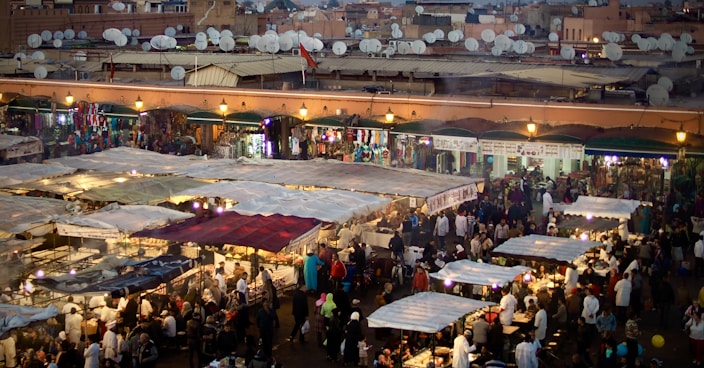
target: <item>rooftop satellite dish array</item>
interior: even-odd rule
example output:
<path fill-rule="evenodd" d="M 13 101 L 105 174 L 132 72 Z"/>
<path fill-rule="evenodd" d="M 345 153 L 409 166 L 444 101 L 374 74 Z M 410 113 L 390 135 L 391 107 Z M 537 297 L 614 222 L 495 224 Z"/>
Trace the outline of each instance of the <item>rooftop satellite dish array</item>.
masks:
<path fill-rule="evenodd" d="M 308 51 L 318 52 L 324 50 L 324 45 L 322 41 L 315 37 L 309 37 L 305 31 L 297 31 L 290 30 L 284 33 L 279 34 L 275 31 L 269 30 L 263 35 L 256 35 L 250 36 L 248 46 L 251 48 L 256 49 L 260 52 L 274 54 L 281 51 L 288 52 L 298 45 L 302 45 Z M 343 42 L 345 49 L 342 53 L 346 52 L 346 45 Z"/>
<path fill-rule="evenodd" d="M 502 34 L 497 35 L 493 29 L 484 29 L 480 35 L 480 40 L 471 37 L 465 40 L 465 47 L 468 51 L 473 52 L 478 51 L 480 47 L 480 41 L 483 42 L 486 47 L 490 47 L 492 56 L 498 57 L 506 53 L 513 53 L 521 55 L 526 54 L 531 54 L 535 52 L 535 46 L 532 42 L 528 42 L 523 40 L 515 40 L 511 38 L 525 34 L 526 28 L 524 24 L 516 23 L 512 29 L 508 29 Z M 509 17 L 514 23 L 518 21 L 518 17 Z"/>

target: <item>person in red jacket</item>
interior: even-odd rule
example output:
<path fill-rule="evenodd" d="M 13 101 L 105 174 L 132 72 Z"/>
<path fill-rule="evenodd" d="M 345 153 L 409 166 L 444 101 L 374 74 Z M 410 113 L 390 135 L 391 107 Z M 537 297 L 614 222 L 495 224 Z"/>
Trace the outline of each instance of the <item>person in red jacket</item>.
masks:
<path fill-rule="evenodd" d="M 412 293 L 414 294 L 420 292 L 424 292 L 429 290 L 429 278 L 422 265 L 418 264 L 416 268 L 416 272 L 414 274 L 412 286 Z"/>
<path fill-rule="evenodd" d="M 332 264 L 330 274 L 330 278 L 332 290 L 337 290 L 341 282 L 346 278 L 347 274 L 347 270 L 345 264 L 339 260 L 338 256 L 334 253 L 332 257 Z"/>

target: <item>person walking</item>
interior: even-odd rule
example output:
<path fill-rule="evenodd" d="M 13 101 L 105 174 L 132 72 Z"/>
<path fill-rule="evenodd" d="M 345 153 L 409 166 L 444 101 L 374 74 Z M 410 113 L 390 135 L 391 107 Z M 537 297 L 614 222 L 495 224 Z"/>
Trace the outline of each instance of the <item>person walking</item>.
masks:
<path fill-rule="evenodd" d="M 158 354 L 156 344 L 150 339 L 148 334 L 142 333 L 140 336 L 139 361 L 139 368 L 155 368 L 158 357 Z"/>
<path fill-rule="evenodd" d="M 433 232 L 433 236 L 437 236 L 440 248 L 443 252 L 445 249 L 445 238 L 449 231 L 449 221 L 445 214 L 445 211 L 443 210 L 438 218 L 437 218 Z"/>
<path fill-rule="evenodd" d="M 263 302 L 261 307 L 258 312 L 256 318 L 256 324 L 259 330 L 259 335 L 262 345 L 262 350 L 267 358 L 271 358 L 272 354 L 274 329 L 274 319 L 270 304 L 267 302 Z"/>
<path fill-rule="evenodd" d="M 586 288 L 586 297 L 584 298 L 583 305 L 582 313 L 581 315 L 584 319 L 589 331 L 590 337 L 594 335 L 597 314 L 600 306 L 599 301 L 592 293 L 591 289 Z"/>
<path fill-rule="evenodd" d="M 351 363 L 354 366 L 358 365 L 360 360 L 358 343 L 362 340 L 362 332 L 360 322 L 360 316 L 358 312 L 353 312 L 350 316 L 350 320 L 347 324 L 345 330 L 344 350 L 343 355 L 345 364 Z"/>
<path fill-rule="evenodd" d="M 693 363 L 697 366 L 701 366 L 702 362 L 702 353 L 704 350 L 704 323 L 699 313 L 694 313 L 690 319 L 685 325 L 685 330 L 688 334 L 690 342 L 690 351 L 694 352 L 694 357 Z"/>
<path fill-rule="evenodd" d="M 452 368 L 469 368 L 469 359 L 470 347 L 469 340 L 472 336 L 471 330 L 465 330 L 463 334 L 459 334 L 454 340 L 452 355 Z"/>
<path fill-rule="evenodd" d="M 625 331 L 627 350 L 626 359 L 628 368 L 636 368 L 636 360 L 638 356 L 638 340 L 637 340 L 641 333 L 638 326 L 637 321 L 637 317 L 635 313 L 631 312 L 627 321 L 625 325 Z"/>
<path fill-rule="evenodd" d="M 287 341 L 293 342 L 296 335 L 299 334 L 299 340 L 301 343 L 305 343 L 305 337 L 301 330 L 301 328 L 308 318 L 309 313 L 307 297 L 305 294 L 305 284 L 300 284 L 294 294 L 292 300 L 292 314 L 294 317 L 294 325 Z"/>
<path fill-rule="evenodd" d="M 85 361 L 84 368 L 99 368 L 99 361 L 100 347 L 94 337 L 88 335 L 85 340 L 86 346 L 83 354 Z"/>
<path fill-rule="evenodd" d="M 194 368 L 194 355 L 196 356 L 196 363 L 195 367 L 199 368 L 203 366 L 203 360 L 200 347 L 201 339 L 201 313 L 195 312 L 190 320 L 186 324 L 186 333 L 188 349 L 188 359 L 190 368 Z"/>
<path fill-rule="evenodd" d="M 626 318 L 626 314 L 630 303 L 630 299 L 632 290 L 632 284 L 629 278 L 629 273 L 623 273 L 623 278 L 617 282 L 614 286 L 615 296 L 615 303 L 617 310 L 617 318 L 622 321 Z"/>

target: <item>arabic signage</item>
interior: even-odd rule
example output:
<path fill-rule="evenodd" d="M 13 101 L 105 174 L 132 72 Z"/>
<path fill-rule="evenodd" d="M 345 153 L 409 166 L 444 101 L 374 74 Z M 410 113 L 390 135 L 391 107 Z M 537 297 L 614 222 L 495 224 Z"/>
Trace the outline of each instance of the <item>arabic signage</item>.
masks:
<path fill-rule="evenodd" d="M 453 137 L 449 136 L 433 135 L 432 138 L 434 148 L 440 150 L 456 151 L 465 152 L 478 152 L 478 142 L 477 138 L 469 137 Z"/>
<path fill-rule="evenodd" d="M 62 236 L 66 236 L 97 239 L 120 239 L 120 234 L 118 228 L 97 228 L 60 223 L 56 222 L 57 233 Z"/>
<path fill-rule="evenodd" d="M 579 144 L 542 143 L 538 142 L 517 142 L 507 141 L 481 140 L 479 142 L 481 146 L 482 155 L 518 156 L 544 158 L 567 159 L 575 159 L 579 160 L 583 159 L 584 153 L 584 146 Z"/>
<path fill-rule="evenodd" d="M 478 190 L 476 183 L 474 183 L 451 189 L 430 197 L 426 199 L 428 214 L 434 214 L 444 209 L 459 205 L 467 201 L 477 199 Z"/>

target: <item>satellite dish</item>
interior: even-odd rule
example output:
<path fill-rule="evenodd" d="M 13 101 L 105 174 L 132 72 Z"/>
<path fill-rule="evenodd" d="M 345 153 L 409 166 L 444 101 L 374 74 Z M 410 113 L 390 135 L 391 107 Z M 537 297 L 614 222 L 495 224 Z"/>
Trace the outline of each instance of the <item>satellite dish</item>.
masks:
<path fill-rule="evenodd" d="M 516 24 L 514 27 L 515 33 L 519 35 L 521 35 L 525 34 L 526 30 L 526 28 L 524 24 Z"/>
<path fill-rule="evenodd" d="M 354 32 L 355 39 L 356 38 L 360 38 L 364 35 L 363 34 L 362 30 L 358 29 L 357 28 Z"/>
<path fill-rule="evenodd" d="M 573 60 L 575 56 L 575 51 L 573 47 L 571 46 L 562 46 L 560 52 L 561 57 L 565 60 Z"/>
<path fill-rule="evenodd" d="M 64 35 L 63 31 L 55 31 L 53 35 L 53 39 L 58 40 L 62 40 L 64 39 Z"/>
<path fill-rule="evenodd" d="M 25 59 L 27 58 L 26 54 L 25 54 L 21 52 L 16 54 L 15 54 L 13 58 L 13 59 L 17 60 L 18 59 Z"/>
<path fill-rule="evenodd" d="M 657 44 L 657 46 L 660 50 L 665 51 L 671 51 L 674 44 L 674 40 L 670 37 L 666 37 L 662 36 L 658 39 Z"/>
<path fill-rule="evenodd" d="M 115 39 L 114 42 L 116 46 L 121 47 L 126 46 L 128 41 L 127 36 L 123 35 L 121 35 Z"/>
<path fill-rule="evenodd" d="M 693 46 L 688 46 L 686 52 L 688 54 L 694 54 L 695 52 L 695 50 Z"/>
<path fill-rule="evenodd" d="M 64 32 L 64 36 L 66 40 L 72 40 L 74 39 L 76 35 L 74 30 L 70 29 L 66 29 Z"/>
<path fill-rule="evenodd" d="M 130 41 L 130 45 L 135 46 L 139 45 L 139 39 L 135 37 L 132 37 Z"/>
<path fill-rule="evenodd" d="M 281 36 L 280 34 L 278 41 L 280 50 L 285 52 L 290 51 L 293 47 L 293 40 L 289 34 L 282 34 Z"/>
<path fill-rule="evenodd" d="M 195 48 L 200 51 L 201 51 L 205 50 L 208 46 L 208 42 L 205 40 L 196 40 L 194 44 Z"/>
<path fill-rule="evenodd" d="M 82 51 L 77 51 L 74 55 L 74 61 L 84 62 L 87 61 L 87 56 L 86 52 Z"/>
<path fill-rule="evenodd" d="M 481 37 L 484 42 L 489 43 L 493 42 L 496 36 L 494 31 L 490 29 L 484 29 L 481 33 Z"/>
<path fill-rule="evenodd" d="M 121 31 L 122 34 L 127 37 L 131 37 L 132 35 L 132 30 L 129 28 L 123 28 Z"/>
<path fill-rule="evenodd" d="M 528 51 L 525 53 L 529 54 L 533 54 L 535 51 L 535 45 L 531 42 L 526 42 L 526 43 L 528 47 Z"/>
<path fill-rule="evenodd" d="M 687 44 L 691 43 L 693 39 L 691 35 L 692 34 L 690 34 L 686 32 L 682 32 L 680 35 L 680 40 L 685 43 Z"/>
<path fill-rule="evenodd" d="M 104 30 L 102 35 L 104 40 L 109 41 L 113 41 L 122 34 L 121 30 L 120 30 L 116 28 L 109 28 Z"/>
<path fill-rule="evenodd" d="M 673 82 L 669 77 L 663 76 L 658 79 L 657 84 L 663 87 L 668 93 L 672 91 L 673 87 Z"/>
<path fill-rule="evenodd" d="M 553 18 L 553 22 L 552 20 L 553 25 L 558 26 L 562 24 L 562 20 L 561 19 L 556 17 L 557 18 Z"/>
<path fill-rule="evenodd" d="M 182 24 L 178 24 L 176 27 L 177 31 L 181 32 L 182 30 L 183 32 L 184 26 Z"/>
<path fill-rule="evenodd" d="M 388 56 L 393 56 L 395 54 L 395 50 L 392 46 L 388 46 L 382 53 L 382 54 L 386 54 Z"/>
<path fill-rule="evenodd" d="M 305 14 L 303 13 L 299 13 L 297 18 L 299 19 L 297 20 L 303 21 L 305 18 Z"/>
<path fill-rule="evenodd" d="M 315 33 L 313 37 L 318 39 L 322 38 L 322 34 L 320 33 Z"/>
<path fill-rule="evenodd" d="M 426 43 L 421 40 L 416 40 L 411 43 L 411 49 L 416 55 L 423 54 L 426 50 Z"/>
<path fill-rule="evenodd" d="M 518 54 L 525 54 L 528 50 L 528 46 L 526 42 L 522 40 L 518 40 L 513 43 L 513 51 Z"/>
<path fill-rule="evenodd" d="M 231 30 L 226 30 L 228 29 L 221 31 L 220 36 L 221 38 L 226 37 L 230 37 L 234 39 L 234 36 Z"/>
<path fill-rule="evenodd" d="M 150 43 L 145 41 L 146 42 L 143 42 L 141 46 L 143 51 L 150 51 L 152 47 Z"/>
<path fill-rule="evenodd" d="M 211 44 L 216 46 L 219 45 L 220 39 L 220 37 L 218 36 L 216 37 L 211 37 L 210 40 Z"/>
<path fill-rule="evenodd" d="M 48 30 L 43 30 L 40 35 L 41 39 L 45 42 L 48 42 L 52 40 L 53 36 L 52 32 Z"/>
<path fill-rule="evenodd" d="M 220 33 L 213 27 L 211 26 L 206 29 L 206 32 L 210 37 L 213 33 L 214 35 L 217 31 L 218 35 Z"/>
<path fill-rule="evenodd" d="M 248 46 L 251 48 L 256 48 L 256 46 L 258 43 L 258 42 L 261 37 L 262 36 L 256 35 L 252 35 L 251 37 L 250 35 L 248 42 Z M 293 43 L 296 44 L 296 42 Z"/>
<path fill-rule="evenodd" d="M 345 34 L 348 35 L 352 34 L 353 32 L 353 31 L 352 27 L 349 27 L 349 26 L 345 28 Z"/>
<path fill-rule="evenodd" d="M 279 52 L 280 48 L 278 40 L 274 39 L 268 39 L 265 48 L 267 52 L 271 54 L 275 54 Z"/>
<path fill-rule="evenodd" d="M 383 47 L 381 43 L 378 39 L 370 39 L 369 41 L 368 48 L 367 52 L 378 53 L 382 50 Z"/>
<path fill-rule="evenodd" d="M 644 51 L 648 51 L 650 46 L 648 39 L 644 38 L 639 38 L 636 42 L 639 50 Z"/>
<path fill-rule="evenodd" d="M 433 31 L 434 37 L 435 35 L 436 40 L 443 39 L 444 39 L 445 35 L 444 31 L 440 29 L 437 29 Z"/>
<path fill-rule="evenodd" d="M 475 14 L 475 12 L 474 8 L 471 8 L 468 10 L 469 14 Z"/>
<path fill-rule="evenodd" d="M 681 41 L 677 41 L 673 46 L 672 51 L 672 59 L 676 62 L 681 62 L 684 58 L 688 50 L 688 47 L 686 43 Z"/>
<path fill-rule="evenodd" d="M 549 41 L 552 42 L 558 42 L 559 40 L 559 35 L 557 33 L 553 32 L 551 32 L 548 37 Z"/>
<path fill-rule="evenodd" d="M 615 43 L 608 43 L 604 48 L 604 52 L 607 58 L 611 61 L 616 61 L 620 60 L 623 56 L 623 51 L 621 47 L 617 44 Z"/>
<path fill-rule="evenodd" d="M 264 36 L 278 36 L 277 32 L 274 30 L 267 30 L 264 34 Z M 301 34 L 306 36 L 308 35 L 303 32 L 301 32 Z"/>
<path fill-rule="evenodd" d="M 219 46 L 219 48 L 223 51 L 228 52 L 233 50 L 235 46 L 235 41 L 232 37 L 228 36 L 225 36 L 220 39 Z"/>
<path fill-rule="evenodd" d="M 598 4 L 596 0 L 589 0 L 588 2 L 588 6 L 593 7 L 599 6 L 598 5 Z"/>
<path fill-rule="evenodd" d="M 424 10 L 424 7 L 420 5 L 419 5 L 415 7 L 415 10 L 418 15 L 423 14 Z"/>
<path fill-rule="evenodd" d="M 512 30 L 509 29 L 504 31 L 504 35 L 505 35 L 510 38 L 515 36 L 515 34 L 513 30 Z"/>
<path fill-rule="evenodd" d="M 182 80 L 185 76 L 185 69 L 181 66 L 177 66 L 173 67 L 170 74 L 171 74 L 172 79 L 177 80 Z"/>
<path fill-rule="evenodd" d="M 637 44 L 638 42 L 641 38 L 642 37 L 638 34 L 634 34 L 631 36 L 631 40 L 632 42 Z"/>
<path fill-rule="evenodd" d="M 195 40 L 198 41 L 207 41 L 207 34 L 206 34 L 203 32 L 198 32 L 195 36 Z"/>
<path fill-rule="evenodd" d="M 502 34 L 495 37 L 494 44 L 501 49 L 502 52 L 510 50 L 512 46 L 512 40 L 507 37 L 507 36 Z"/>
<path fill-rule="evenodd" d="M 669 94 L 666 89 L 662 86 L 658 84 L 653 84 L 647 88 L 646 92 L 646 96 L 648 99 L 650 105 L 655 106 L 662 106 L 666 105 L 669 101 Z"/>
<path fill-rule="evenodd" d="M 518 20 L 518 15 L 514 14 L 511 14 L 509 18 L 511 22 L 516 23 Z"/>
<path fill-rule="evenodd" d="M 45 58 L 45 56 L 43 52 L 41 51 L 36 51 L 32 53 L 29 58 L 33 60 L 44 60 Z"/>
<path fill-rule="evenodd" d="M 269 40 L 270 39 L 266 37 L 262 37 L 257 41 L 256 48 L 257 50 L 262 53 L 267 52 L 266 49 L 266 45 Z"/>
<path fill-rule="evenodd" d="M 401 38 L 403 37 L 403 33 L 400 29 L 396 28 L 398 29 L 393 29 L 391 33 L 392 38 L 397 39 Z"/>
<path fill-rule="evenodd" d="M 649 43 L 648 50 L 654 50 L 658 48 L 659 40 L 653 37 L 648 37 L 648 39 L 647 39 Z"/>
<path fill-rule="evenodd" d="M 27 43 L 29 47 L 34 48 L 39 48 L 42 44 L 42 39 L 40 35 L 38 34 L 31 34 L 27 39 Z"/>
<path fill-rule="evenodd" d="M 173 27 L 169 27 L 171 26 L 167 27 L 166 27 L 164 31 L 164 35 L 165 35 L 169 37 L 174 37 L 176 34 L 176 29 Z"/>
<path fill-rule="evenodd" d="M 340 41 L 338 41 L 333 44 L 332 49 L 334 54 L 339 56 L 345 54 L 347 50 L 347 46 L 344 42 Z"/>
<path fill-rule="evenodd" d="M 113 3 L 112 6 L 113 10 L 120 12 L 124 11 L 126 7 L 126 6 L 124 3 L 120 2 L 115 2 L 117 3 Z"/>
<path fill-rule="evenodd" d="M 431 44 L 435 43 L 436 41 L 436 37 L 434 33 L 427 33 L 423 35 L 423 39 L 426 43 Z"/>
<path fill-rule="evenodd" d="M 157 50 L 164 50 L 169 49 L 171 44 L 170 39 L 171 38 L 165 35 L 158 35 L 153 37 L 152 37 L 149 43 L 151 47 Z"/>
<path fill-rule="evenodd" d="M 88 36 L 86 31 L 79 31 L 77 35 L 78 39 L 86 39 Z"/>
<path fill-rule="evenodd" d="M 672 53 L 672 57 L 673 61 L 678 62 L 679 62 L 683 61 L 686 53 L 686 50 L 685 52 L 679 51 Z"/>
<path fill-rule="evenodd" d="M 459 41 L 460 37 L 460 35 L 455 32 L 457 31 L 452 31 L 448 33 L 448 40 L 453 43 L 455 43 Z"/>
<path fill-rule="evenodd" d="M 479 43 L 477 40 L 477 39 L 470 37 L 465 40 L 465 46 L 467 50 L 472 52 L 477 51 L 479 47 Z"/>
<path fill-rule="evenodd" d="M 266 10 L 265 9 L 263 5 L 264 4 L 258 4 L 256 9 L 258 13 L 262 13 Z"/>
<path fill-rule="evenodd" d="M 411 52 L 411 45 L 407 42 L 399 42 L 397 45 L 397 50 L 400 54 L 405 55 Z"/>
<path fill-rule="evenodd" d="M 572 6 L 571 11 L 573 15 L 577 15 L 579 14 L 579 10 L 576 6 Z"/>
<path fill-rule="evenodd" d="M 392 23 L 390 27 L 392 30 L 396 29 L 400 29 L 400 27 L 398 23 Z"/>
<path fill-rule="evenodd" d="M 34 71 L 34 75 L 36 79 L 42 79 L 46 78 L 48 73 L 47 70 L 44 66 L 38 66 Z"/>
<path fill-rule="evenodd" d="M 137 37 L 139 37 L 141 33 L 139 29 L 133 29 L 132 32 L 132 36 Z"/>
<path fill-rule="evenodd" d="M 667 32 L 663 32 L 660 37 L 661 38 L 666 38 L 673 39 L 672 35 L 671 34 Z"/>
<path fill-rule="evenodd" d="M 604 31 L 601 36 L 602 40 L 609 41 L 610 41 L 611 37 L 611 32 L 607 31 Z"/>
<path fill-rule="evenodd" d="M 368 51 L 369 47 L 369 39 L 364 39 L 360 41 L 359 46 L 360 51 L 366 54 L 366 53 L 370 52 Z"/>
<path fill-rule="evenodd" d="M 324 45 L 322 41 L 320 39 L 314 38 L 313 39 L 313 51 L 319 52 L 323 50 L 324 49 Z M 379 49 L 381 49 L 381 43 L 379 42 Z M 378 43 L 378 40 L 376 40 L 377 41 Z"/>
<path fill-rule="evenodd" d="M 53 42 L 53 46 L 58 49 L 59 48 L 61 48 L 63 43 L 62 44 L 62 40 L 54 40 Z"/>
<path fill-rule="evenodd" d="M 503 52 L 502 48 L 499 46 L 493 46 L 491 50 L 492 55 L 496 57 L 500 57 Z"/>

